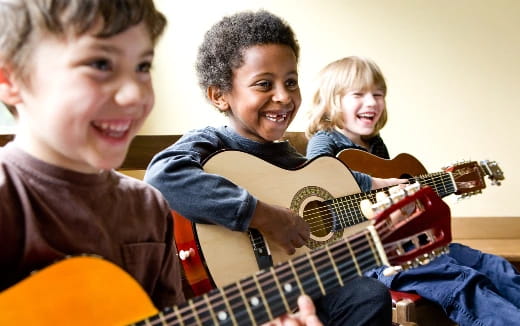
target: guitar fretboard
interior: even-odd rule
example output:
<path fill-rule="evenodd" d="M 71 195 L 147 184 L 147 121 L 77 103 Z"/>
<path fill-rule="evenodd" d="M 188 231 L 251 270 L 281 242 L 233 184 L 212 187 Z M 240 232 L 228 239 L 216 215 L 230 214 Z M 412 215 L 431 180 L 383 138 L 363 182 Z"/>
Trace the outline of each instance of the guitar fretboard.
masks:
<path fill-rule="evenodd" d="M 388 192 L 389 187 L 363 193 L 359 193 L 337 198 L 323 202 L 325 209 L 332 211 L 330 215 L 333 222 L 332 231 L 340 231 L 346 228 L 366 221 L 367 220 L 360 208 L 360 201 L 367 199 L 374 203 L 376 202 L 376 193 L 383 191 Z M 429 186 L 441 197 L 447 196 L 456 192 L 456 187 L 450 174 L 446 172 L 439 172 L 420 176 L 409 179 L 410 183 L 419 182 L 419 184 Z"/>
<path fill-rule="evenodd" d="M 254 325 L 266 322 L 293 310 L 297 305 L 297 298 L 303 293 L 315 298 L 325 294 L 331 290 L 344 285 L 349 280 L 373 268 L 382 264 L 370 231 L 365 230 L 347 239 L 344 239 L 331 245 L 325 246 L 294 259 L 222 288 L 213 290 L 202 296 L 195 298 L 180 306 L 164 310 L 160 314 L 134 324 L 139 326 L 152 325 Z"/>

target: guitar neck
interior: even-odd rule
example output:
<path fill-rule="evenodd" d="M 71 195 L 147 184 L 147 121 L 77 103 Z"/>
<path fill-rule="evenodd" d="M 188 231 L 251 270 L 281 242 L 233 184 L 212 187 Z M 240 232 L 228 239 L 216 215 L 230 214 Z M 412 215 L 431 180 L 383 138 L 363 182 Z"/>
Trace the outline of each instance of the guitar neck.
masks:
<path fill-rule="evenodd" d="M 410 179 L 410 183 L 417 182 L 422 185 L 426 185 L 431 187 L 440 197 L 445 197 L 452 194 L 456 193 L 457 190 L 456 185 L 451 174 L 447 172 L 439 172 L 430 174 L 417 176 Z"/>
<path fill-rule="evenodd" d="M 334 216 L 334 221 L 338 223 L 332 227 L 333 231 L 339 231 L 344 229 L 361 223 L 367 220 L 360 208 L 360 201 L 368 199 L 373 203 L 376 202 L 376 194 L 381 191 L 388 192 L 389 187 L 378 189 L 367 192 L 354 194 L 326 201 L 324 203 L 328 209 L 332 211 Z M 437 172 L 435 173 L 417 176 L 408 180 L 411 183 L 417 182 L 420 184 L 430 186 L 441 198 L 452 194 L 456 192 L 456 185 L 450 173 L 446 172 Z"/>
<path fill-rule="evenodd" d="M 286 313 L 291 312 L 297 305 L 297 298 L 303 293 L 315 298 L 325 294 L 334 289 L 343 285 L 349 280 L 375 267 L 386 263 L 379 257 L 387 257 L 376 249 L 380 239 L 366 229 L 356 235 L 327 246 L 321 248 L 237 282 L 219 289 L 214 289 L 203 296 L 192 299 L 183 305 L 168 309 L 153 317 L 139 322 L 136 325 L 195 325 L 255 325 L 264 323 Z"/>

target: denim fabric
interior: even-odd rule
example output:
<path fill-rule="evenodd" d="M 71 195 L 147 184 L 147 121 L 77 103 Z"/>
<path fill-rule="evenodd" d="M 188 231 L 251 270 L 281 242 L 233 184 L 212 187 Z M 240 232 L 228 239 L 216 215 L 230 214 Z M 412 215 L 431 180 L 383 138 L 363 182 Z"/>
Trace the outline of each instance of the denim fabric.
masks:
<path fill-rule="evenodd" d="M 391 320 L 392 316 L 391 301 L 391 297 L 387 287 L 375 280 L 365 277 L 360 277 L 352 280 L 340 288 L 314 301 L 319 318 L 325 326 L 337 325 L 338 326 L 350 325 L 361 326 L 388 326 L 392 325 Z"/>
<path fill-rule="evenodd" d="M 482 326 L 489 326 L 520 325 L 520 274 L 511 264 L 501 257 L 482 252 L 454 242 L 450 246 L 450 252 L 437 258 L 427 265 L 405 271 L 390 277 L 385 277 L 382 273 L 384 267 L 371 271 L 367 275 L 378 279 L 393 290 L 408 292 L 414 292 L 429 300 L 440 304 L 451 319 L 463 326 L 475 325 Z"/>

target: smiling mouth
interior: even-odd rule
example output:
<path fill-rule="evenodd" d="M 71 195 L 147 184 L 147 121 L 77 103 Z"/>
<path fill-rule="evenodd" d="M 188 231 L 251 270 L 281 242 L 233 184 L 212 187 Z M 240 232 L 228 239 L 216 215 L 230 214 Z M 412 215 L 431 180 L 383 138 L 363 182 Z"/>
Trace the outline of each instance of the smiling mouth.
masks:
<path fill-rule="evenodd" d="M 288 114 L 286 113 L 282 114 L 278 114 L 266 113 L 265 116 L 268 120 L 275 122 L 281 122 L 286 120 L 288 116 Z"/>
<path fill-rule="evenodd" d="M 103 135 L 107 137 L 118 139 L 124 138 L 127 134 L 130 128 L 131 121 L 117 122 L 97 121 L 92 122 L 92 126 Z"/>
<path fill-rule="evenodd" d="M 360 119 L 363 119 L 373 121 L 375 118 L 375 113 L 363 113 L 356 116 Z"/>

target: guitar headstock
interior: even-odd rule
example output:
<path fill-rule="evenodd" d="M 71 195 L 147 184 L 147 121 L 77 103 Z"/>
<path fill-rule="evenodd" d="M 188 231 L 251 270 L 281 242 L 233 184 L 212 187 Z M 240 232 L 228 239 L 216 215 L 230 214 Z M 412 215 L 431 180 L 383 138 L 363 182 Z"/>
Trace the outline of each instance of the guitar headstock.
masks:
<path fill-rule="evenodd" d="M 444 168 L 445 172 L 449 172 L 451 175 L 457 188 L 455 194 L 460 196 L 465 197 L 480 193 L 486 187 L 485 176 L 487 176 L 490 180 L 492 185 L 500 185 L 502 180 L 504 180 L 504 175 L 498 164 L 494 161 L 484 160 L 479 163 L 475 161 L 458 163 L 448 167 Z"/>
<path fill-rule="evenodd" d="M 390 265 L 399 269 L 406 269 L 427 263 L 438 255 L 446 252 L 447 245 L 451 242 L 451 235 L 450 210 L 447 204 L 428 186 L 421 188 L 417 186 L 411 186 L 393 193 L 390 197 L 380 199 L 373 206 L 376 215 L 372 218 L 375 222 L 374 226 L 380 238 Z"/>

